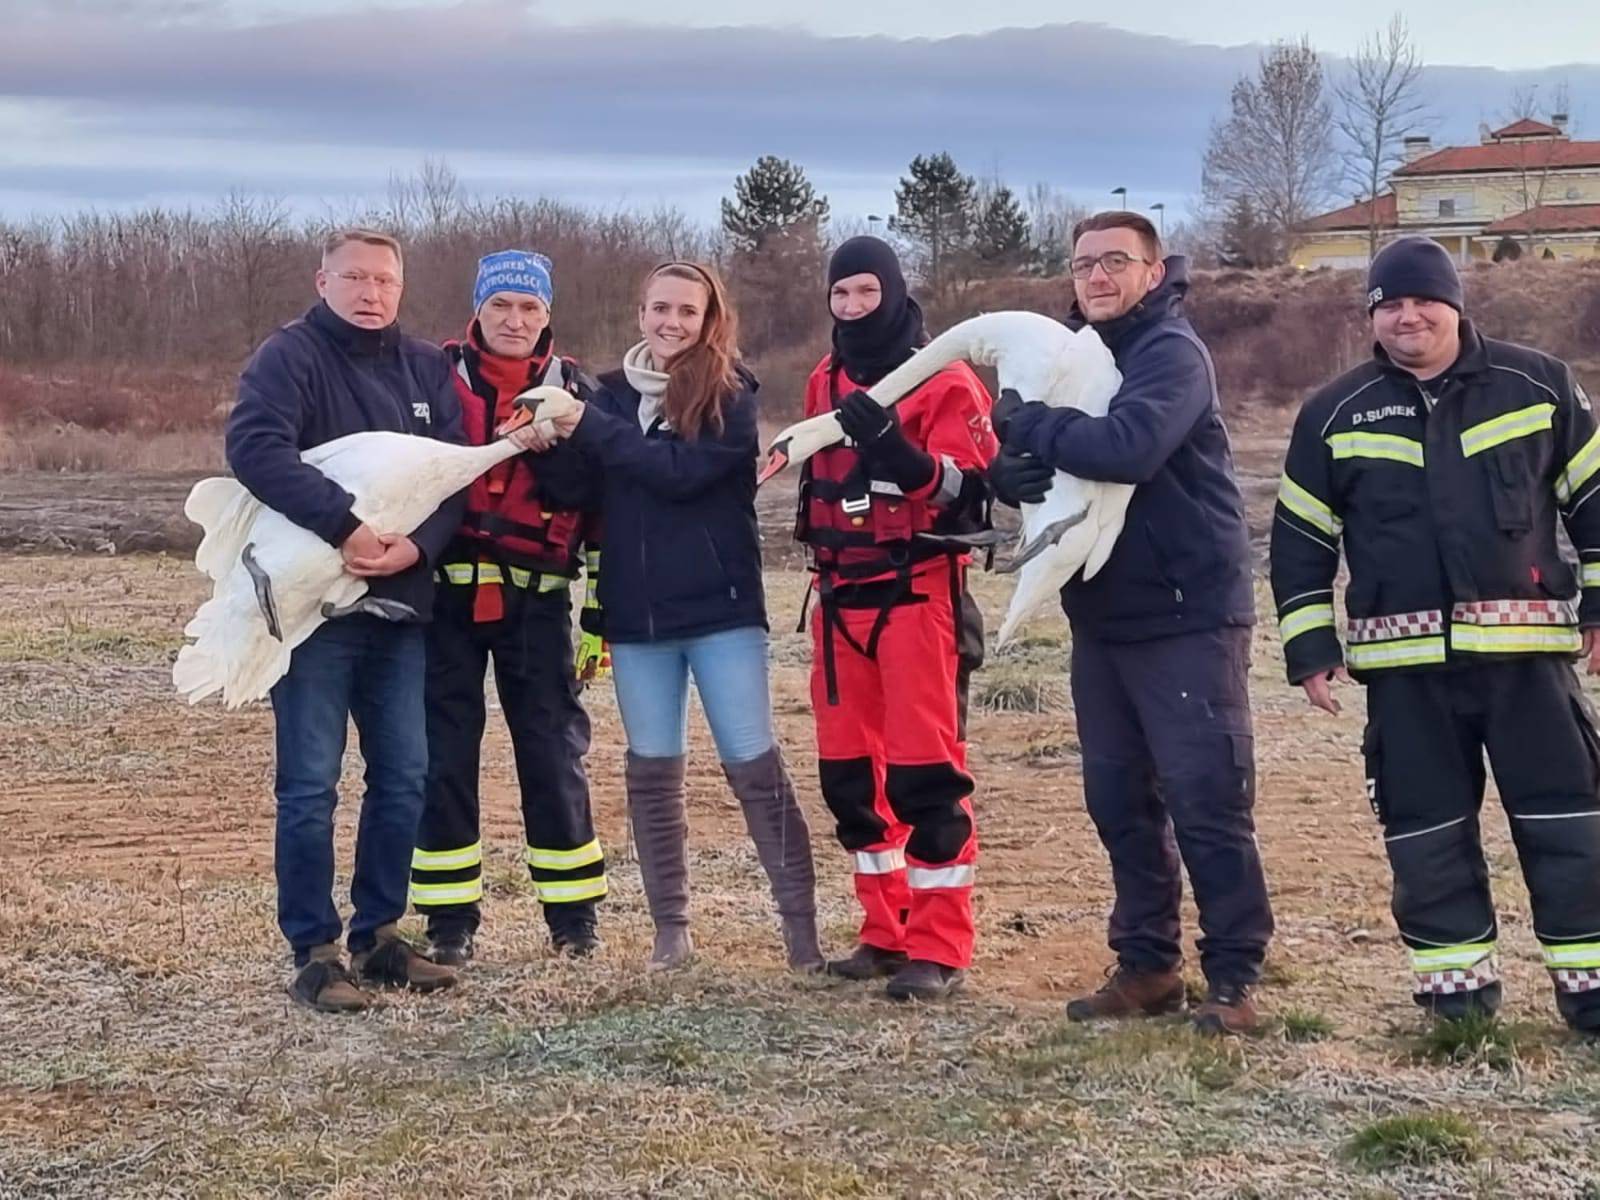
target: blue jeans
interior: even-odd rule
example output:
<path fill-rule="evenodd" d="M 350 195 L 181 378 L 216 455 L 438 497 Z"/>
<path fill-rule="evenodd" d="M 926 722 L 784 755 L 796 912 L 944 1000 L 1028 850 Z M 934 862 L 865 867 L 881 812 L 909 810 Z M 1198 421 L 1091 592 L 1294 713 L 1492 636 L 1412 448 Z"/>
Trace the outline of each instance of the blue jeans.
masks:
<path fill-rule="evenodd" d="M 774 745 L 768 666 L 768 636 L 765 628 L 750 626 L 695 637 L 654 642 L 615 644 L 611 647 L 615 693 L 630 752 L 639 757 L 677 757 L 687 753 L 688 686 L 691 674 L 722 762 L 742 763 L 758 758 Z"/>
<path fill-rule="evenodd" d="M 334 817 L 349 717 L 354 717 L 364 762 L 366 788 L 359 819 L 351 893 L 353 909 L 348 945 L 352 955 L 373 948 L 377 928 L 398 921 L 406 911 L 412 852 L 423 803 L 428 758 L 424 712 L 425 650 L 423 627 L 356 615 L 327 622 L 294 651 L 289 672 L 270 691 L 276 722 L 276 871 L 279 927 L 294 951 L 296 965 L 304 965 L 311 947 L 338 942 L 343 926 L 334 898 Z"/>

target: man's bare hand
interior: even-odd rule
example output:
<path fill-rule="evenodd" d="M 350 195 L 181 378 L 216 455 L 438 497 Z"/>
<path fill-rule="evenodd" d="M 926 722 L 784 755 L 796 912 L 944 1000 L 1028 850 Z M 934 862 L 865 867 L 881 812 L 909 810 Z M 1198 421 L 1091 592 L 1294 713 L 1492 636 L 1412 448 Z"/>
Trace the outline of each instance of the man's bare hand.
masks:
<path fill-rule="evenodd" d="M 363 523 L 340 545 L 340 551 L 347 568 L 357 575 L 364 572 L 354 570 L 355 566 L 369 564 L 382 558 L 385 548 L 381 536 L 367 524 Z"/>
<path fill-rule="evenodd" d="M 586 410 L 586 405 L 580 401 L 576 401 L 569 407 L 565 407 L 561 412 L 552 414 L 550 419 L 558 435 L 563 438 L 570 437 L 581 421 Z"/>
<path fill-rule="evenodd" d="M 1586 672 L 1590 675 L 1600 674 L 1600 629 L 1594 628 L 1582 630 L 1582 653 L 1587 662 Z"/>
<path fill-rule="evenodd" d="M 346 558 L 346 568 L 350 573 L 359 577 L 381 577 L 397 574 L 408 569 L 421 560 L 420 550 L 410 538 L 401 534 L 374 534 L 380 545 L 380 551 L 376 556 L 354 559 Z M 361 530 L 367 530 L 368 526 L 363 525 Z"/>
<path fill-rule="evenodd" d="M 1318 673 L 1302 681 L 1301 684 L 1311 705 L 1336 715 L 1342 711 L 1340 703 L 1332 694 L 1332 684 L 1336 681 L 1348 684 L 1352 681 L 1346 669 L 1342 666 L 1330 670 Z"/>

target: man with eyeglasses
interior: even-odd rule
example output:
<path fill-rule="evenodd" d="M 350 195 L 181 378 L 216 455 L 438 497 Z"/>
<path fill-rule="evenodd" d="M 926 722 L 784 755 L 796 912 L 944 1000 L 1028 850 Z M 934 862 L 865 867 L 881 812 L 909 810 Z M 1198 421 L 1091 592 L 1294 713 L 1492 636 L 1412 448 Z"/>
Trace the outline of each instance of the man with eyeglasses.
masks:
<path fill-rule="evenodd" d="M 1082 751 L 1086 804 L 1111 861 L 1115 897 L 1107 939 L 1118 960 L 1104 987 L 1067 1005 L 1069 1019 L 1083 1020 L 1175 1013 L 1186 1007 L 1179 914 L 1182 866 L 1187 868 L 1200 917 L 1199 954 L 1209 990 L 1193 1021 L 1205 1033 L 1247 1033 L 1259 1024 L 1251 991 L 1258 982 L 1273 922 L 1254 830 L 1253 742 L 1247 680 L 1254 610 L 1247 529 L 1208 352 L 1182 313 L 1189 282 L 1183 256 L 1162 257 L 1159 237 L 1148 219 L 1131 212 L 1106 212 L 1085 219 L 1075 228 L 1071 268 L 1076 302 L 1067 324 L 1093 327 L 1114 355 L 1124 380 L 1105 417 L 1045 405 L 1006 391 L 993 412 L 1003 448 L 989 475 L 999 498 L 1010 504 L 1041 501 L 1058 469 L 1081 478 L 1136 485 L 1123 530 L 1108 562 L 1092 580 L 1070 580 L 1061 594 L 1072 631 L 1071 683 Z"/>
<path fill-rule="evenodd" d="M 403 259 L 398 241 L 377 231 L 352 229 L 333 232 L 326 240 L 315 283 L 321 302 L 268 337 L 246 365 L 226 432 L 227 461 L 236 476 L 260 501 L 339 548 L 348 571 L 369 581 L 369 590 L 349 614 L 330 619 L 294 650 L 289 670 L 270 692 L 276 723 L 276 867 L 279 927 L 293 950 L 295 973 L 288 989 L 294 1001 L 321 1011 L 358 1011 L 371 1003 L 362 984 L 432 991 L 452 985 L 455 972 L 421 957 L 399 935 L 397 923 L 406 910 L 412 849 L 423 805 L 427 760 L 424 702 L 425 661 L 423 631 L 433 602 L 433 569 L 462 519 L 463 501 L 457 496 L 411 533 L 373 528 L 352 511 L 353 496 L 301 458 L 302 451 L 356 432 L 389 431 L 461 442 L 463 426 L 448 361 L 439 347 L 402 334 L 396 320 L 403 289 Z M 349 717 L 355 720 L 365 765 L 365 792 L 357 833 L 348 946 L 355 978 L 344 966 L 338 944 L 344 927 L 332 896 L 334 877 L 333 821 Z"/>

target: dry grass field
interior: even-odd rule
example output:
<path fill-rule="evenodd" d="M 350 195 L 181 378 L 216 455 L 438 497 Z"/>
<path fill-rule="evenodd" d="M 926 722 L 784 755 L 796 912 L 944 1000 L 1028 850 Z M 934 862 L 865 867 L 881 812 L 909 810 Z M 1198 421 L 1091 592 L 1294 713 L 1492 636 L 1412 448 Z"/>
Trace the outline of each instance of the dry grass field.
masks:
<path fill-rule="evenodd" d="M 1356 690 L 1338 719 L 1314 713 L 1283 684 L 1270 622 L 1257 631 L 1255 669 L 1261 836 L 1280 921 L 1263 998 L 1274 1019 L 1263 1037 L 1216 1044 L 1170 1021 L 1113 1029 L 1067 1026 L 1063 1001 L 1100 981 L 1109 879 L 1082 801 L 1063 621 L 1042 619 L 1022 646 L 976 677 L 973 753 L 981 836 L 978 957 L 967 995 L 943 1008 L 894 1007 L 872 989 L 786 975 L 758 868 L 705 737 L 697 730 L 690 786 L 697 963 L 664 979 L 642 974 L 649 930 L 634 865 L 624 859 L 620 732 L 607 686 L 590 691 L 597 736 L 589 763 L 601 836 L 614 856 L 601 955 L 579 965 L 553 958 L 523 869 L 509 743 L 495 727 L 486 754 L 487 923 L 480 958 L 460 988 L 437 999 L 398 995 L 356 1019 L 317 1016 L 288 1004 L 286 956 L 272 920 L 270 714 L 183 707 L 170 691 L 168 667 L 203 588 L 184 554 L 4 554 L 0 571 L 0 1197 L 1166 1197 L 1600 1197 L 1600 1050 L 1561 1033 L 1529 925 L 1514 854 L 1493 799 L 1486 822 L 1508 981 L 1506 1021 L 1449 1037 L 1430 1037 L 1409 1003 L 1402 953 L 1387 912 L 1387 872 L 1356 764 L 1363 706 Z M 814 829 L 826 941 L 841 950 L 854 930 L 848 877 L 815 789 L 805 688 L 807 640 L 791 631 L 805 576 L 779 555 L 770 574 L 778 721 Z M 1240 436 L 1241 458 L 1258 519 L 1276 467 L 1281 428 Z M 0 512 L 20 510 L 45 482 L 0 475 Z M 339 827 L 347 863 L 360 774 L 352 754 Z M 1003 609 L 1006 583 L 989 577 L 978 585 L 992 620 Z"/>

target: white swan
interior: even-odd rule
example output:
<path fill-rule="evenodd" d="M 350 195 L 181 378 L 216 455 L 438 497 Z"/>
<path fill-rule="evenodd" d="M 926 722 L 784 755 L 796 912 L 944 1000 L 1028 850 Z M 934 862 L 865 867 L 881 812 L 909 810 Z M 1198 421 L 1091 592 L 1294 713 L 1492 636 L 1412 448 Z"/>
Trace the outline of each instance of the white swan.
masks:
<path fill-rule="evenodd" d="M 214 583 L 212 598 L 203 603 L 183 632 L 195 641 L 181 649 L 172 672 L 174 685 L 192 704 L 220 690 L 229 709 L 264 697 L 289 668 L 291 652 L 331 616 L 357 610 L 403 616 L 396 603 L 366 596 L 367 580 L 347 573 L 339 550 L 255 499 L 235 478 L 208 478 L 196 483 L 185 504 L 185 514 L 205 531 L 194 562 Z M 481 447 L 468 447 L 401 433 L 373 431 L 349 435 L 307 450 L 300 456 L 354 496 L 353 513 L 375 530 L 410 533 L 446 500 L 490 468 L 521 451 L 505 437 Z M 519 410 L 502 432 L 548 420 L 576 401 L 562 389 L 546 386 L 519 395 Z"/>
<path fill-rule="evenodd" d="M 892 405 L 951 362 L 962 360 L 996 367 L 1001 388 L 1014 388 L 1026 401 L 1038 400 L 1055 407 L 1075 407 L 1093 416 L 1105 416 L 1122 379 L 1109 350 L 1091 328 L 1075 331 L 1038 313 L 1013 311 L 979 315 L 950 328 L 867 391 L 883 406 Z M 1081 569 L 1085 579 L 1092 578 L 1107 561 L 1123 524 L 1133 485 L 1086 481 L 1059 471 L 1042 504 L 1023 504 L 1020 551 L 1002 570 L 1021 570 L 996 643 L 1007 645 L 1024 621 L 1053 602 L 1061 587 Z M 771 445 L 760 482 L 844 439 L 834 412 L 804 420 L 782 431 Z"/>

